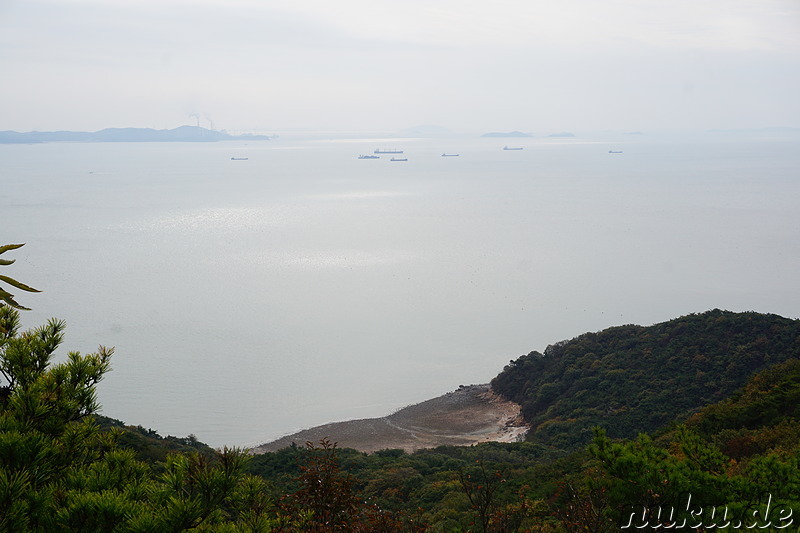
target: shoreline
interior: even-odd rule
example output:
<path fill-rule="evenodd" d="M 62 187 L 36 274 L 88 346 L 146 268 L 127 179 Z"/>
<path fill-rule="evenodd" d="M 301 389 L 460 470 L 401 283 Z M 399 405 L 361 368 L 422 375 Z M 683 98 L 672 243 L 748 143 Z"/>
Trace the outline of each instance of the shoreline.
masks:
<path fill-rule="evenodd" d="M 443 445 L 468 446 L 485 442 L 516 442 L 523 439 L 529 428 L 522 418 L 519 405 L 504 399 L 492 391 L 489 384 L 464 386 L 435 398 L 405 407 L 387 416 L 332 423 L 314 427 L 251 448 L 248 453 L 257 454 L 275 451 L 292 445 L 303 446 L 308 442 L 316 443 L 326 438 L 343 448 L 351 448 L 368 453 L 386 449 L 401 449 L 409 453 L 421 449 L 432 448 Z"/>

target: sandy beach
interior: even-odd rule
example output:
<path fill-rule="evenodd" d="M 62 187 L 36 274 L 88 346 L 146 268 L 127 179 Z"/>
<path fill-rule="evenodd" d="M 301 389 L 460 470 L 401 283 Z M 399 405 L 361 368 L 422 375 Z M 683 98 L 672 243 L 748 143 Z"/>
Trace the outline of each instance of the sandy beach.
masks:
<path fill-rule="evenodd" d="M 338 443 L 338 447 L 355 449 L 365 452 L 372 452 L 384 449 L 402 449 L 408 452 L 420 449 L 446 445 L 466 446 L 483 442 L 514 442 L 521 439 L 529 429 L 522 419 L 519 405 L 501 398 L 493 392 L 488 384 L 463 386 L 436 398 L 403 408 L 388 416 L 332 423 L 311 428 L 253 448 L 249 451 L 255 454 L 273 451 L 295 444 L 300 446 L 326 438 Z"/>

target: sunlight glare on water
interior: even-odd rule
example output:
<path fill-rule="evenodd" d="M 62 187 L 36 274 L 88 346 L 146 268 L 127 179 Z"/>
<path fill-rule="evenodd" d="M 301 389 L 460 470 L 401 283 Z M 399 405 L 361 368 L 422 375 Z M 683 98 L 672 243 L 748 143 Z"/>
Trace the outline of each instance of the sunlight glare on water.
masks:
<path fill-rule="evenodd" d="M 648 324 L 715 307 L 799 316 L 800 227 L 797 138 L 782 141 L 597 139 L 526 139 L 523 151 L 505 152 L 499 139 L 281 139 L 260 143 L 141 143 L 1 145 L 3 241 L 28 243 L 15 254 L 14 275 L 45 292 L 23 298 L 33 310 L 22 317 L 27 328 L 54 316 L 68 320 L 64 350 L 93 351 L 99 343 L 116 347 L 113 370 L 98 388 L 105 415 L 174 435 L 192 434 L 214 446 L 256 444 L 302 428 L 338 420 L 378 416 L 471 383 L 488 382 L 512 358 L 583 333 L 625 323 Z M 404 147 L 407 162 L 356 159 L 380 147 Z M 443 152 L 460 153 L 459 157 L 441 158 Z"/>

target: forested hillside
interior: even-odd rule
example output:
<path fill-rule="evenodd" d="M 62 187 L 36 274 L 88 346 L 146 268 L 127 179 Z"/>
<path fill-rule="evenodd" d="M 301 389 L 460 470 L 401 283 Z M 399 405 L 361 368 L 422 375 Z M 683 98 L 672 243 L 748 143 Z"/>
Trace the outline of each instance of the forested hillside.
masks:
<path fill-rule="evenodd" d="M 398 520 L 402 531 L 493 532 L 608 532 L 629 529 L 692 531 L 705 530 L 737 531 L 743 529 L 778 530 L 797 522 L 800 509 L 800 422 L 797 417 L 800 397 L 800 359 L 791 359 L 756 374 L 729 398 L 707 406 L 682 423 L 674 421 L 654 435 L 644 433 L 627 440 L 610 439 L 602 428 L 594 428 L 591 444 L 558 459 L 547 458 L 544 445 L 527 442 L 512 444 L 492 443 L 469 447 L 444 447 L 407 454 L 398 449 L 369 454 L 340 449 L 334 477 L 348 482 L 348 489 Z M 249 467 L 250 472 L 270 480 L 276 494 L 292 494 L 299 490 L 302 466 L 315 452 L 298 446 L 254 457 Z"/>
<path fill-rule="evenodd" d="M 51 365 L 50 358 L 62 339 L 63 323 L 56 321 L 27 332 L 18 331 L 18 312 L 0 303 L 0 369 L 5 380 L 0 405 L 0 531 L 31 532 L 67 531 L 350 532 L 540 532 L 617 531 L 621 525 L 663 527 L 688 532 L 720 523 L 708 509 L 728 509 L 730 523 L 762 528 L 789 525 L 785 514 L 752 516 L 752 511 L 800 509 L 800 424 L 796 418 L 800 389 L 800 359 L 769 349 L 740 351 L 742 368 L 759 353 L 759 364 L 785 359 L 751 376 L 741 388 L 687 417 L 671 419 L 650 436 L 646 432 L 627 440 L 612 439 L 600 428 L 592 428 L 591 445 L 564 452 L 546 442 L 492 443 L 467 447 L 442 447 L 409 454 L 397 449 L 369 454 L 337 448 L 335 434 L 329 440 L 252 457 L 235 450 L 211 451 L 193 438 L 164 438 L 141 428 L 121 428 L 117 421 L 95 419 L 94 387 L 108 369 L 109 349 L 85 356 L 73 353 L 65 364 Z M 716 311 L 687 319 L 728 325 L 723 332 L 739 331 L 743 323 L 760 323 L 790 346 L 797 346 L 787 331 L 795 322 L 752 314 L 738 315 Z M 771 343 L 731 334 L 732 346 L 763 346 Z M 677 508 L 676 522 L 665 522 L 660 509 Z M 688 346 L 717 346 L 708 333 L 704 345 L 699 334 Z M 614 330 L 642 332 L 651 328 L 624 327 Z"/>
<path fill-rule="evenodd" d="M 712 442 L 727 455 L 736 460 L 772 450 L 789 450 L 800 446 L 800 359 L 791 359 L 756 374 L 748 381 L 747 385 L 725 400 L 706 407 L 686 420 L 686 426 Z"/>
<path fill-rule="evenodd" d="M 800 321 L 754 312 L 741 313 L 713 310 L 646 327 L 630 325 L 610 328 L 597 333 L 587 333 L 576 338 L 548 346 L 543 353 L 532 352 L 513 361 L 492 382 L 493 389 L 505 397 L 522 405 L 523 416 L 532 426 L 528 440 L 560 449 L 573 449 L 590 442 L 593 426 L 603 426 L 611 437 L 632 437 L 641 432 L 654 431 L 676 418 L 728 397 L 755 372 L 800 355 Z"/>
<path fill-rule="evenodd" d="M 608 532 L 628 529 L 691 531 L 786 530 L 800 522 L 800 371 L 798 321 L 765 314 L 712 311 L 648 327 L 625 326 L 579 337 L 514 361 L 495 381 L 498 389 L 522 402 L 534 427 L 533 442 L 483 444 L 467 447 L 441 447 L 408 454 L 401 450 L 384 450 L 371 454 L 337 448 L 335 434 L 320 442 L 250 457 L 242 450 L 211 450 L 191 436 L 181 439 L 97 417 L 96 387 L 110 368 L 113 349 L 101 347 L 93 355 L 70 352 L 65 362 L 53 363 L 53 356 L 63 339 L 65 322 L 53 319 L 31 330 L 20 329 L 20 303 L 2 289 L 0 307 L 0 530 L 18 533 L 82 532 L 353 533 L 493 532 L 546 533 Z M 36 290 L 2 275 L 0 281 L 29 293 Z M 0 247 L 0 254 L 20 246 Z"/>

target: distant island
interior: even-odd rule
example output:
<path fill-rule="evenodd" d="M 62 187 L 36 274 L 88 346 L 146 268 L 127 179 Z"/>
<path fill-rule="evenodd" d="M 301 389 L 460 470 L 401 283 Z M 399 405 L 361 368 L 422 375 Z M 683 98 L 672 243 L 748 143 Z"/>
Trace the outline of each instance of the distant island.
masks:
<path fill-rule="evenodd" d="M 569 132 L 561 132 L 559 133 L 553 133 L 548 135 L 548 137 L 559 138 L 559 137 L 564 138 L 576 137 L 573 133 Z"/>
<path fill-rule="evenodd" d="M 510 137 L 514 138 L 527 137 L 532 137 L 532 135 L 518 131 L 513 131 L 511 132 L 491 132 L 483 134 L 482 137 L 506 138 Z"/>
<path fill-rule="evenodd" d="M 148 128 L 109 128 L 94 132 L 59 131 L 51 132 L 41 132 L 35 131 L 22 133 L 14 131 L 0 131 L 0 143 L 9 144 L 23 144 L 53 142 L 210 142 L 236 140 L 270 140 L 269 136 L 249 134 L 233 135 L 220 131 L 206 129 L 198 126 L 191 126 L 185 125 L 177 128 L 159 130 Z"/>

